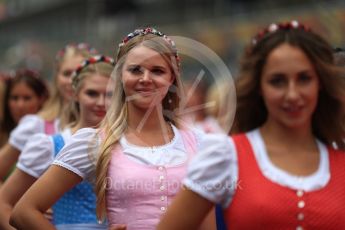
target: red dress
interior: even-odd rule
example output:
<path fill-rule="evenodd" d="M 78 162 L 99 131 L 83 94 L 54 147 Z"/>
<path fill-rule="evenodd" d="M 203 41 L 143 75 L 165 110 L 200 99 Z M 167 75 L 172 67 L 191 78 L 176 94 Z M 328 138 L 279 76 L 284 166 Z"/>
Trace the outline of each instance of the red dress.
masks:
<path fill-rule="evenodd" d="M 251 146 L 246 136 L 243 134 L 232 137 L 237 148 L 239 171 L 238 184 L 235 194 L 231 203 L 224 213 L 228 229 L 319 229 L 336 230 L 345 229 L 345 153 L 328 147 L 331 178 L 326 186 L 318 190 L 307 192 L 300 190 L 294 190 L 290 188 L 282 186 L 271 181 L 263 175 L 257 163 Z"/>

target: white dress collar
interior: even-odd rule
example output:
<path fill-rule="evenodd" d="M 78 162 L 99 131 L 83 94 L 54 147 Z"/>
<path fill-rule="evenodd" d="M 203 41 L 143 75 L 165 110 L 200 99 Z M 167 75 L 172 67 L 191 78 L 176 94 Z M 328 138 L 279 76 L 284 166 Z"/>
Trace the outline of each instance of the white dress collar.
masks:
<path fill-rule="evenodd" d="M 310 175 L 306 176 L 301 176 L 293 175 L 279 168 L 271 162 L 268 156 L 264 142 L 260 133 L 259 128 L 247 133 L 247 136 L 251 145 L 253 149 L 256 160 L 261 171 L 265 177 L 273 182 L 289 188 L 297 190 L 312 191 L 320 189 L 326 186 L 330 179 L 329 158 L 328 151 L 325 145 L 318 140 L 316 140 L 320 155 L 320 162 L 317 171 Z"/>

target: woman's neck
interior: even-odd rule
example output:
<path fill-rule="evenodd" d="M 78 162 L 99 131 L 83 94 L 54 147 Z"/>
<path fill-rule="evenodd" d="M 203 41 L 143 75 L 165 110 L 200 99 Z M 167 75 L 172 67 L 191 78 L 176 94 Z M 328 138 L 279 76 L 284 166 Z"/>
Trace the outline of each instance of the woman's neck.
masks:
<path fill-rule="evenodd" d="M 81 121 L 79 120 L 76 124 L 71 127 L 71 133 L 73 134 L 79 130 L 80 129 L 85 127 L 87 126 L 83 125 Z"/>
<path fill-rule="evenodd" d="M 149 147 L 156 146 L 160 146 L 169 143 L 173 139 L 174 135 L 172 128 L 164 119 L 161 108 L 154 108 L 150 111 L 141 111 L 129 109 L 128 112 L 128 128 L 125 134 L 128 141 L 133 144 L 141 146 L 145 146 Z"/>
<path fill-rule="evenodd" d="M 76 124 L 71 127 L 71 133 L 74 134 L 76 132 L 80 129 L 89 127 L 92 128 L 99 127 L 97 126 L 93 126 L 89 124 L 86 122 L 84 122 L 81 118 Z"/>
<path fill-rule="evenodd" d="M 286 127 L 282 125 L 272 122 L 266 122 L 260 129 L 261 134 L 267 142 L 274 143 L 279 143 L 283 147 L 290 148 L 302 146 L 306 147 L 307 146 L 316 146 L 315 140 L 315 136 L 313 135 L 311 125 L 307 127 L 294 128 Z"/>
<path fill-rule="evenodd" d="M 158 107 L 154 107 L 150 108 L 147 110 L 143 110 L 135 108 L 129 108 L 128 111 L 128 125 L 132 130 L 136 130 L 137 132 L 156 131 L 161 131 L 166 128 L 166 122 L 163 116 L 162 109 L 159 105 Z"/>
<path fill-rule="evenodd" d="M 288 127 L 272 122 L 266 122 L 261 128 L 260 133 L 261 131 L 262 136 L 269 159 L 275 166 L 293 175 L 304 176 L 310 175 L 316 172 L 320 163 L 320 157 L 319 150 L 310 126 L 300 127 Z"/>

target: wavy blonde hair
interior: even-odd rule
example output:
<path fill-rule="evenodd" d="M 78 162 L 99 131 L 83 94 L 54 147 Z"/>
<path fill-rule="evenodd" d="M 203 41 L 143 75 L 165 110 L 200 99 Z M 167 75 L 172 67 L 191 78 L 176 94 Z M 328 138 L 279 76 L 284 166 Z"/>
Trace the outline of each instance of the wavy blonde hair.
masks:
<path fill-rule="evenodd" d="M 159 53 L 168 64 L 174 77 L 174 81 L 170 87 L 168 92 L 162 102 L 164 118 L 168 121 L 176 125 L 178 121 L 178 113 L 179 97 L 182 93 L 182 84 L 180 78 L 180 74 L 178 65 L 178 61 L 174 55 L 174 48 L 163 38 L 153 34 L 140 34 L 131 39 L 119 48 L 116 65 L 112 75 L 115 85 L 114 83 L 112 102 L 107 113 L 105 118 L 102 122 L 99 131 L 102 138 L 96 166 L 96 182 L 95 191 L 97 195 L 97 203 L 96 212 L 99 220 L 104 220 L 106 213 L 106 196 L 107 174 L 109 165 L 111 158 L 111 152 L 113 148 L 118 142 L 121 137 L 126 130 L 128 125 L 127 121 L 128 117 L 128 112 L 126 100 L 126 96 L 124 92 L 122 81 L 122 69 L 126 60 L 127 54 L 135 47 L 140 45 L 151 49 Z"/>
<path fill-rule="evenodd" d="M 66 120 L 66 116 L 62 116 L 63 112 L 67 105 L 64 104 L 64 100 L 62 94 L 57 87 L 58 75 L 61 67 L 64 62 L 67 58 L 80 56 L 86 59 L 87 58 L 92 57 L 88 49 L 81 49 L 76 46 L 66 46 L 63 54 L 56 62 L 56 66 L 53 84 L 51 87 L 52 94 L 48 101 L 44 105 L 42 109 L 39 113 L 39 116 L 48 121 L 52 121 L 57 118 L 61 118 L 60 123 L 60 129 L 64 128 L 69 122 L 69 119 Z"/>

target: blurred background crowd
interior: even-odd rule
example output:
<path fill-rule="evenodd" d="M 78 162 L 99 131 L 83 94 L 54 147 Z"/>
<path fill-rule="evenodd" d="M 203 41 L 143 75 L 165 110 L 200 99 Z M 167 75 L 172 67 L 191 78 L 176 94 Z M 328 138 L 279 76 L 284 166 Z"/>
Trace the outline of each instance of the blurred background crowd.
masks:
<path fill-rule="evenodd" d="M 123 35 L 140 26 L 155 26 L 171 36 L 182 36 L 194 39 L 206 45 L 220 56 L 231 70 L 234 76 L 236 75 L 239 58 L 244 46 L 258 29 L 273 22 L 290 20 L 295 19 L 307 24 L 317 32 L 325 36 L 336 47 L 342 46 L 345 38 L 345 2 L 340 0 L 318 1 L 307 0 L 303 1 L 293 0 L 281 0 L 277 1 L 269 0 L 131 0 L 122 1 L 107 0 L 0 0 L 0 71 L 8 71 L 23 67 L 36 70 L 42 73 L 45 78 L 50 79 L 53 73 L 54 53 L 69 42 L 87 42 L 104 54 L 114 57 L 119 42 Z M 183 71 L 186 73 L 193 72 L 193 65 L 184 62 Z"/>

